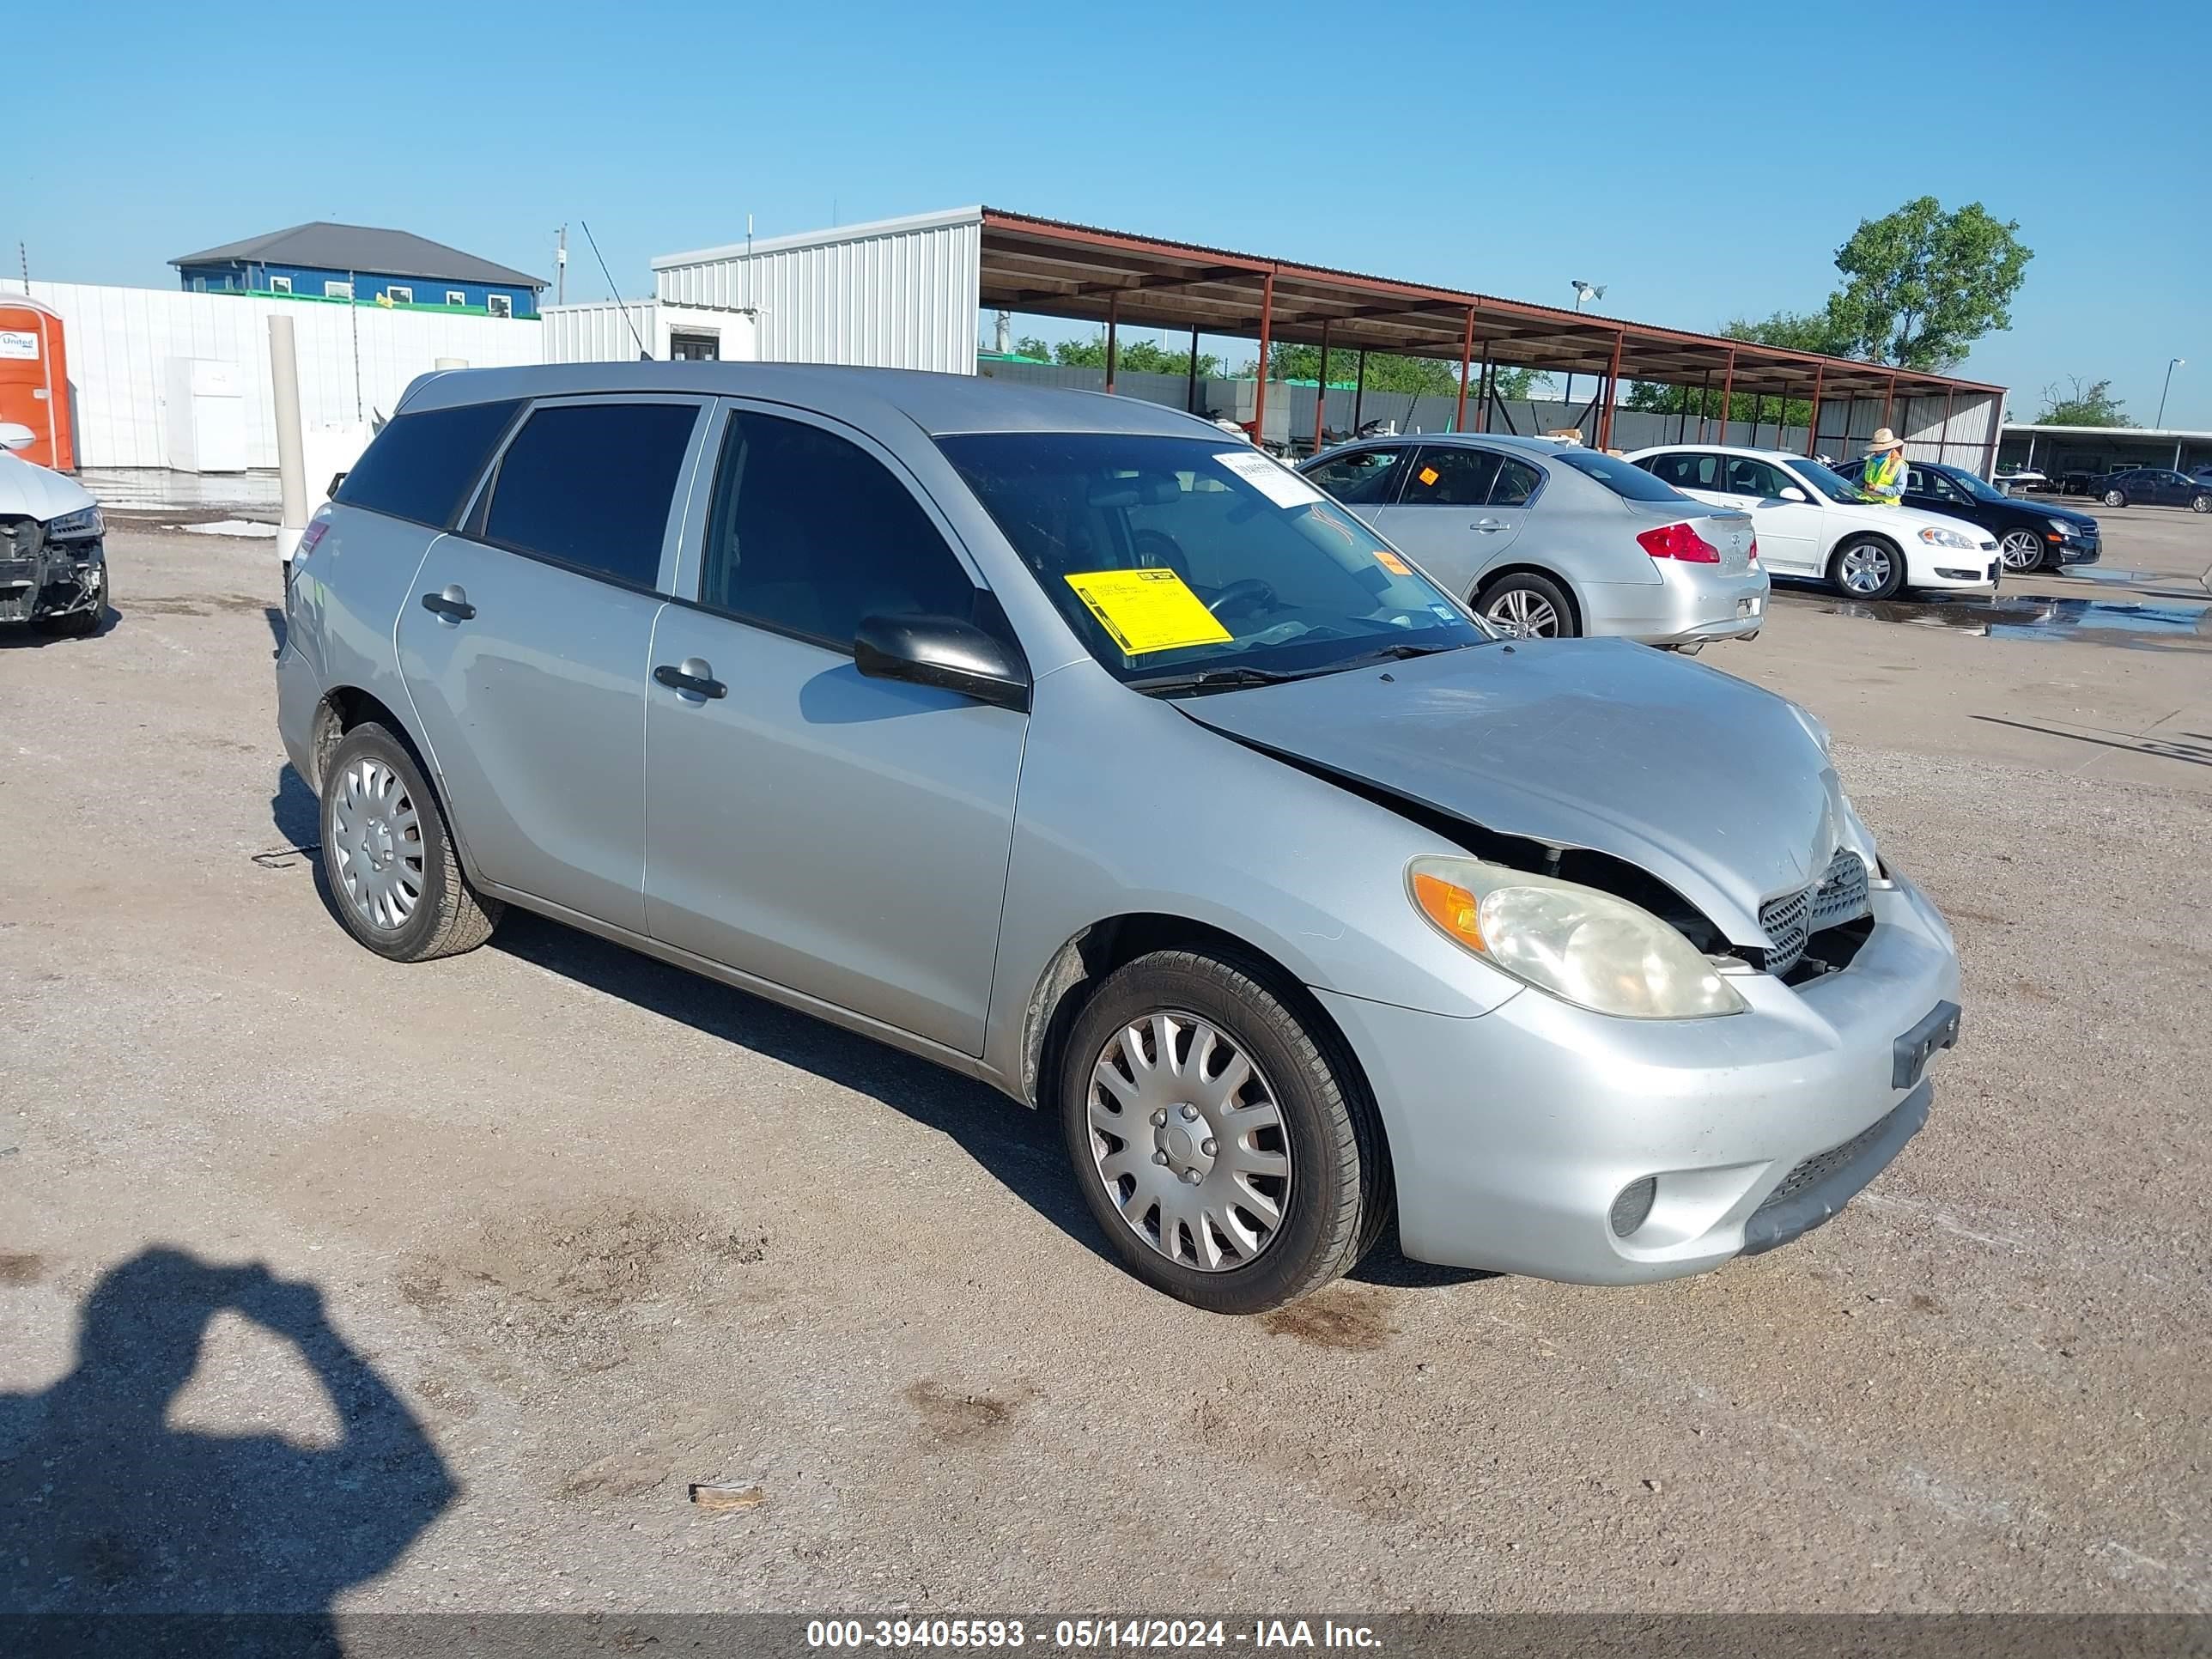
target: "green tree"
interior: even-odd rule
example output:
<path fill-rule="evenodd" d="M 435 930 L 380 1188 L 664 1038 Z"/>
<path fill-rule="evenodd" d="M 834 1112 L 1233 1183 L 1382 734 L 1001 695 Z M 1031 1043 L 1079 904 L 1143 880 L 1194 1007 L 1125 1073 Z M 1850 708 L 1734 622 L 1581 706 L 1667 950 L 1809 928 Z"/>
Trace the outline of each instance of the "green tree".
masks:
<path fill-rule="evenodd" d="M 1364 384 L 1370 392 L 1457 396 L 1460 369 L 1456 361 L 1370 352 L 1366 357 Z M 1319 378 L 1320 352 L 1318 346 L 1273 343 L 1269 351 L 1271 380 L 1313 381 Z M 1361 371 L 1357 350 L 1333 347 L 1328 353 L 1328 383 L 1340 386 L 1352 385 Z M 1498 396 L 1510 401 L 1528 398 L 1533 376 L 1528 370 L 1501 368 L 1495 372 Z M 1470 397 L 1475 395 L 1476 371 L 1469 372 Z M 1248 362 L 1245 372 L 1251 373 L 1255 365 Z"/>
<path fill-rule="evenodd" d="M 1727 337 L 1810 352 L 1838 355 L 1842 343 L 1834 317 L 1826 309 L 1811 314 L 1778 312 L 1758 322 L 1737 318 L 1719 331 Z M 1645 412 L 1704 414 L 1716 421 L 1723 416 L 1720 386 L 1674 385 L 1639 381 L 1632 384 L 1623 407 Z M 1784 425 L 1806 426 L 1812 417 L 1810 399 L 1784 399 L 1738 392 L 1729 398 L 1728 417 L 1732 422 L 1781 420 Z"/>
<path fill-rule="evenodd" d="M 1190 366 L 1189 349 L 1172 350 L 1149 340 L 1116 341 L 1116 372 L 1152 372 L 1188 376 Z M 1025 339 L 1020 344 L 1024 355 L 1033 355 L 1030 346 L 1060 365 L 1102 368 L 1106 368 L 1106 341 L 1102 333 L 1083 341 L 1063 341 L 1046 350 L 1043 341 Z M 1201 377 L 1218 376 L 1222 372 L 1218 358 L 1211 354 L 1200 353 L 1197 371 Z"/>
<path fill-rule="evenodd" d="M 1936 198 L 1923 195 L 1881 219 L 1863 221 L 1835 257 L 1847 283 L 1829 300 L 1826 313 L 1839 340 L 1847 336 L 1850 349 L 1842 353 L 1904 368 L 1938 372 L 1956 366 L 1983 334 L 2010 327 L 2009 303 L 2021 285 L 2032 252 L 2016 239 L 2017 221 L 1998 222 L 1977 201 L 1948 214 Z"/>
<path fill-rule="evenodd" d="M 2063 393 L 2056 384 L 2045 386 L 2043 394 L 2045 408 L 2036 416 L 2036 423 L 2099 427 L 2134 427 L 2139 424 L 2124 411 L 2124 401 L 2110 395 L 2111 380 L 2104 379 L 2086 386 L 2079 376 L 2070 379 L 2071 392 Z"/>

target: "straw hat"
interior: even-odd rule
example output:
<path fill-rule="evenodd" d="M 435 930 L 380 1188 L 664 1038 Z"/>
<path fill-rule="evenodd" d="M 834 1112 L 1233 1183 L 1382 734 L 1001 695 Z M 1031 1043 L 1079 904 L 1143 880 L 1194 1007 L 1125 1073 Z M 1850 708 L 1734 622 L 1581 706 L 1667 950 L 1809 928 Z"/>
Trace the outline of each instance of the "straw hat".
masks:
<path fill-rule="evenodd" d="M 1898 438 L 1892 429 L 1885 426 L 1878 428 L 1874 434 L 1869 446 L 1870 453 L 1879 453 L 1894 449 L 1901 450 L 1904 447 L 1903 441 Z"/>

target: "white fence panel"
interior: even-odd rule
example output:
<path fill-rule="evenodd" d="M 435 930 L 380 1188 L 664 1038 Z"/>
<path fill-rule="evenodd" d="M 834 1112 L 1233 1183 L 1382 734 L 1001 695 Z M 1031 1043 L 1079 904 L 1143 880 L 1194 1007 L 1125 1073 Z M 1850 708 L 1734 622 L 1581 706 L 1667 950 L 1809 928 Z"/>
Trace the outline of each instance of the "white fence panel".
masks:
<path fill-rule="evenodd" d="M 407 384 L 443 358 L 459 358 L 472 367 L 506 367 L 542 361 L 542 326 L 538 321 L 165 290 L 33 282 L 30 296 L 52 307 L 63 319 L 69 359 L 70 408 L 79 466 L 163 466 L 167 364 L 173 357 L 206 358 L 236 363 L 247 392 L 245 410 L 249 466 L 272 467 L 276 464 L 273 403 L 268 364 L 268 317 L 279 309 L 294 319 L 303 424 L 309 428 L 390 414 Z"/>

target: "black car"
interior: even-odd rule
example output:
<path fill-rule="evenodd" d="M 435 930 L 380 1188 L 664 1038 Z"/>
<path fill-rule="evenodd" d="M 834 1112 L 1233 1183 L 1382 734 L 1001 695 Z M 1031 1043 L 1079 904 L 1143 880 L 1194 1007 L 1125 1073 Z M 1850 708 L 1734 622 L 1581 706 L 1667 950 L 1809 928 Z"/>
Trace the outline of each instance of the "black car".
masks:
<path fill-rule="evenodd" d="M 2007 571 L 2019 573 L 2099 561 L 2102 550 L 2098 520 L 2085 514 L 2045 501 L 2033 502 L 2004 495 L 1967 470 L 1945 464 L 1914 460 L 1908 467 L 1904 505 L 1969 520 L 1990 531 L 1998 542 L 2001 558 Z M 1841 470 L 1848 478 L 1859 477 L 1863 463 L 1856 462 Z"/>
<path fill-rule="evenodd" d="M 2212 482 L 2190 476 L 2171 469 L 2141 467 L 2112 472 L 2100 481 L 2100 497 L 2106 506 L 2119 507 L 2132 504 L 2186 507 L 2199 514 L 2212 514 Z"/>

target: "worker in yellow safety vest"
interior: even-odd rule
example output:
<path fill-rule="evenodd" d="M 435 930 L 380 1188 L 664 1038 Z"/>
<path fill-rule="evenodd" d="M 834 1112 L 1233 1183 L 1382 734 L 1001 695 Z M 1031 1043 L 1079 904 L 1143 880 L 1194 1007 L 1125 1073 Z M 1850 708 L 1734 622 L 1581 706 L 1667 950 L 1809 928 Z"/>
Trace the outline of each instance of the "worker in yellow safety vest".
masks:
<path fill-rule="evenodd" d="M 1905 491 L 1907 471 L 1902 442 L 1887 426 L 1876 430 L 1863 463 L 1858 493 L 1863 500 L 1872 504 L 1899 505 Z"/>

